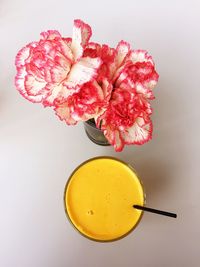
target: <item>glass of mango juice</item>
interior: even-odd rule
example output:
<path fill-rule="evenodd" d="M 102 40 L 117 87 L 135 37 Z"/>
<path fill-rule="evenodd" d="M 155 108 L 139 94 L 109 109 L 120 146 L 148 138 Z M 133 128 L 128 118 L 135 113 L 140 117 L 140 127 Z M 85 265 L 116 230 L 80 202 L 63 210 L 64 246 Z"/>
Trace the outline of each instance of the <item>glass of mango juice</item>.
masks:
<path fill-rule="evenodd" d="M 94 241 L 105 242 L 114 241 L 122 238 L 129 234 L 138 224 L 143 214 L 143 211 L 133 208 L 133 205 L 139 205 L 143 206 L 145 203 L 145 196 L 142 184 L 133 168 L 124 162 L 115 158 L 109 157 L 95 157 L 84 162 L 75 169 L 69 178 L 65 187 L 64 196 L 64 205 L 66 214 L 69 220 L 78 232 L 84 236 Z"/>

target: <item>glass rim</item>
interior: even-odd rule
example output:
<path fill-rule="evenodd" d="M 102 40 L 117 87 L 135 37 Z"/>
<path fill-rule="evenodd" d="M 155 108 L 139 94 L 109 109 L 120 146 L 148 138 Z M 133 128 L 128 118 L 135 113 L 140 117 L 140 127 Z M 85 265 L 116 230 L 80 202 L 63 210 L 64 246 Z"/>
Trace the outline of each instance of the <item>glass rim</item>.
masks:
<path fill-rule="evenodd" d="M 143 210 L 142 210 L 137 222 L 136 223 L 129 231 L 119 237 L 106 240 L 97 239 L 89 236 L 81 232 L 76 226 L 71 219 L 67 209 L 66 200 L 66 195 L 68 186 L 75 172 L 81 167 L 87 163 L 94 160 L 101 159 L 111 159 L 119 162 L 125 165 L 134 172 L 141 186 L 143 193 L 143 204 L 145 207 L 146 203 L 146 196 L 143 184 L 140 178 L 134 168 L 129 164 L 122 160 L 115 157 L 109 156 L 99 156 L 95 157 L 92 157 L 78 165 L 72 172 L 68 178 L 68 179 L 65 185 L 63 197 L 63 201 L 65 213 L 68 220 L 75 230 L 84 237 L 88 239 L 96 242 L 105 243 L 117 241 L 127 236 L 132 232 L 135 230 L 135 229 L 139 224 L 143 216 L 144 212 Z"/>
<path fill-rule="evenodd" d="M 98 128 L 97 128 L 94 120 L 88 119 L 90 120 L 84 121 L 82 122 L 85 124 L 90 125 L 90 126 L 99 130 L 102 130 Z"/>

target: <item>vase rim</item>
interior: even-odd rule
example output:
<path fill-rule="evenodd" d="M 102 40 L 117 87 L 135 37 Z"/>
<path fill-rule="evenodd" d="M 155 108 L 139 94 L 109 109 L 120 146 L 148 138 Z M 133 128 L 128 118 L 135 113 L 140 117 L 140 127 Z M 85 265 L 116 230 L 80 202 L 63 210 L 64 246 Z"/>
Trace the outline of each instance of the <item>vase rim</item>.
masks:
<path fill-rule="evenodd" d="M 94 119 L 91 119 L 83 122 L 85 123 L 96 128 L 96 125 Z"/>

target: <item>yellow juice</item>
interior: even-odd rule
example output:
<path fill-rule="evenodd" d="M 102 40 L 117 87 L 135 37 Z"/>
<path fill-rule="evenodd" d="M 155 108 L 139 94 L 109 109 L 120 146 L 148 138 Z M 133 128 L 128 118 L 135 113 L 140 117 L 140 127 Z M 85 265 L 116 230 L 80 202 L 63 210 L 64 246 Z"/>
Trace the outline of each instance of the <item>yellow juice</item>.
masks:
<path fill-rule="evenodd" d="M 80 233 L 89 238 L 98 241 L 112 241 L 120 238 L 128 234 L 138 223 L 142 214 L 142 211 L 133 208 L 133 204 L 144 205 L 144 194 L 142 186 L 138 178 L 133 169 L 126 164 L 114 158 L 106 157 L 100 157 L 88 160 L 79 166 L 72 174 L 66 186 L 64 196 L 64 201 L 66 213 L 71 222 Z"/>

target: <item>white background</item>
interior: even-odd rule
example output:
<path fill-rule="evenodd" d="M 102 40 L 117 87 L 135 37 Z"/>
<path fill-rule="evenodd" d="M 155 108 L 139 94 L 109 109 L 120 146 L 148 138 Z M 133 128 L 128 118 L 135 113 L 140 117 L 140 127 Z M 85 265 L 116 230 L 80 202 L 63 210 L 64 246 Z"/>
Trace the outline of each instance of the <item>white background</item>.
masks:
<path fill-rule="evenodd" d="M 199 159 L 200 143 L 199 139 L 200 129 L 200 112 L 199 108 L 200 90 L 200 6 L 197 1 L 141 1 L 127 0 L 119 1 L 109 0 L 94 1 L 85 0 L 80 2 L 63 0 L 52 1 L 42 0 L 29 1 L 25 0 L 0 0 L 0 7 L 0 267 L 7 267 L 116 267 L 120 266 L 155 267 L 199 267 L 200 227 L 200 182 Z M 153 140 L 142 146 L 132 146 L 125 148 L 122 153 L 115 153 L 112 147 L 100 147 L 90 142 L 85 135 L 82 124 L 70 127 L 59 121 L 52 110 L 26 101 L 15 89 L 13 80 L 15 75 L 14 59 L 18 50 L 27 43 L 38 39 L 41 31 L 49 29 L 57 29 L 65 36 L 71 36 L 73 19 L 79 18 L 90 24 L 93 29 L 93 41 L 102 42 L 115 46 L 119 40 L 123 39 L 131 43 L 134 48 L 147 49 L 155 60 L 160 79 L 155 91 L 156 99 L 153 103 L 154 112 L 153 117 L 154 127 Z M 91 157 L 102 155 L 112 155 L 131 163 L 141 176 L 146 189 L 148 206 L 177 212 L 179 218 L 175 219 L 146 213 L 137 229 L 127 237 L 117 242 L 106 244 L 97 243 L 87 240 L 74 231 L 65 216 L 62 199 L 65 183 L 72 170 L 83 161 Z"/>

